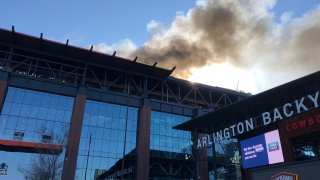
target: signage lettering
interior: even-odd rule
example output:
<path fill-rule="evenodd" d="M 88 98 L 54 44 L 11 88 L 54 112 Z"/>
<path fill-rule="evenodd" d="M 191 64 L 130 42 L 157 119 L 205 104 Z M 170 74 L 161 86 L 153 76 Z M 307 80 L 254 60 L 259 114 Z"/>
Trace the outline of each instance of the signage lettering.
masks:
<path fill-rule="evenodd" d="M 240 164 L 241 160 L 241 156 L 239 155 L 239 151 L 235 151 L 235 152 L 234 156 L 230 158 L 230 161 L 234 164 Z"/>
<path fill-rule="evenodd" d="M 314 115 L 298 121 L 296 122 L 287 123 L 285 126 L 286 131 L 289 132 L 304 128 L 313 126 L 318 125 L 320 125 L 320 113 L 315 115 Z"/>
<path fill-rule="evenodd" d="M 296 174 L 289 173 L 285 172 L 281 172 L 271 177 L 271 180 L 298 180 L 298 175 Z"/>
<path fill-rule="evenodd" d="M 118 171 L 108 176 L 107 179 L 115 179 L 116 177 L 120 177 L 120 176 L 128 174 L 133 172 L 133 167 L 132 166 L 126 169 L 124 169 L 120 171 Z"/>
<path fill-rule="evenodd" d="M 268 149 L 269 152 L 275 151 L 280 149 L 279 142 L 272 142 L 274 143 L 269 143 L 268 146 L 269 151 Z"/>
<path fill-rule="evenodd" d="M 242 121 L 225 128 L 212 133 L 212 134 L 206 136 L 199 139 L 194 143 L 197 149 L 205 147 L 210 146 L 214 143 L 222 140 L 230 138 L 236 135 L 239 135 L 252 130 L 256 128 L 261 124 L 264 126 L 282 120 L 282 119 L 292 117 L 292 116 L 309 110 L 314 109 L 319 107 L 319 90 L 312 95 L 307 95 L 290 103 L 286 103 L 281 107 L 275 108 L 269 112 L 264 112 L 259 116 Z M 308 125 L 312 125 L 316 123 L 320 123 L 320 114 L 314 118 L 309 118 L 305 120 L 300 122 L 287 125 L 286 130 L 291 131 Z"/>
<path fill-rule="evenodd" d="M 212 136 L 208 135 L 203 137 L 197 141 L 197 148 L 199 148 L 209 146 L 213 144 L 215 142 L 220 141 L 226 138 L 229 138 L 237 134 L 234 133 L 240 134 L 252 130 L 254 127 L 253 120 L 252 118 L 248 120 L 247 120 L 243 123 L 244 122 L 240 122 L 236 125 L 233 125 L 229 127 L 212 134 Z M 206 142 L 210 142 L 210 144 L 208 143 Z"/>

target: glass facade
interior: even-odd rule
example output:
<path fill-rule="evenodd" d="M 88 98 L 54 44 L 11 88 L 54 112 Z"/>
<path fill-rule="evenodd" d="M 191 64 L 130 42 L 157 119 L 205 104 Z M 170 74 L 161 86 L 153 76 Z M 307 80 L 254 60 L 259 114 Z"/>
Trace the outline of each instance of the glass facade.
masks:
<path fill-rule="evenodd" d="M 300 136 L 293 138 L 291 138 L 291 142 L 293 146 L 292 151 L 293 149 L 293 155 L 295 160 L 297 161 L 301 161 L 305 160 L 314 159 L 320 158 L 320 133 L 318 132 L 316 133 L 309 133 L 305 135 Z"/>
<path fill-rule="evenodd" d="M 191 134 L 190 132 L 172 129 L 173 127 L 186 121 L 190 119 L 190 117 L 183 116 L 160 112 L 152 111 L 151 114 L 150 146 L 151 155 L 149 175 L 151 179 L 167 179 L 178 178 L 182 179 L 187 178 L 189 179 L 194 177 L 194 159 L 192 154 L 191 139 Z"/>
<path fill-rule="evenodd" d="M 61 179 L 63 165 L 74 101 L 74 97 L 70 97 L 12 87 L 9 87 L 0 117 L 0 142 L 6 146 L 0 146 L 0 174 L 7 174 L 1 179 L 33 179 L 37 176 L 46 179 Z M 136 163 L 136 141 L 138 114 L 138 108 L 131 107 L 95 101 L 87 100 L 85 106 L 75 178 L 80 180 L 93 179 L 135 179 Z M 189 120 L 190 117 L 155 111 L 151 111 L 150 134 L 150 154 L 149 175 L 150 179 L 188 179 L 197 178 L 197 171 L 196 152 L 192 147 L 193 135 L 189 132 L 172 129 L 173 127 Z M 226 179 L 240 178 L 240 164 L 237 164 L 239 155 L 237 147 L 237 141 L 227 140 L 216 145 L 217 174 L 219 178 Z M 208 150 L 209 171 L 212 175 L 212 170 L 210 161 L 213 153 Z M 56 167 L 53 171 L 48 169 L 52 161 Z"/>
<path fill-rule="evenodd" d="M 67 141 L 73 106 L 74 98 L 70 97 L 17 88 L 13 87 L 9 87 L 7 93 L 0 118 L 0 139 L 2 144 L 0 151 L 0 163 L 6 170 L 6 175 L 0 177 L 2 179 L 28 179 L 43 178 L 60 179 Z M 33 146 L 42 147 L 37 149 Z M 48 168 L 53 166 L 56 168 Z"/>
<path fill-rule="evenodd" d="M 85 110 L 81 135 L 79 151 L 77 164 L 76 179 L 119 179 L 122 174 L 124 178 L 131 178 L 133 171 L 135 159 L 136 137 L 137 123 L 138 109 L 136 108 L 88 100 L 86 101 Z"/>
<path fill-rule="evenodd" d="M 241 155 L 238 140 L 234 138 L 230 139 L 226 139 L 221 141 L 214 144 L 215 148 L 215 154 L 213 154 L 212 149 L 212 147 L 209 147 L 207 152 L 208 154 L 208 158 L 209 178 L 210 180 L 214 180 L 214 167 L 213 162 L 215 160 L 216 164 L 216 169 L 217 179 L 232 180 L 240 180 L 242 179 L 241 170 Z M 214 159 L 213 161 L 213 155 L 215 155 Z"/>

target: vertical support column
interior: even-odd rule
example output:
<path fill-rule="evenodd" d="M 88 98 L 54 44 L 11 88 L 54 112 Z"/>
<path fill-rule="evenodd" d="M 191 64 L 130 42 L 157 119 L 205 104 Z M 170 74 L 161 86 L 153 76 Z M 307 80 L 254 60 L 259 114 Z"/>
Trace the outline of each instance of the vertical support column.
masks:
<path fill-rule="evenodd" d="M 251 176 L 250 170 L 244 170 L 245 174 L 244 172 L 244 179 L 247 180 L 251 180 L 252 179 Z"/>
<path fill-rule="evenodd" d="M 137 142 L 137 156 L 136 179 L 139 180 L 148 180 L 149 178 L 149 174 L 150 154 L 150 130 L 151 112 L 151 108 L 145 103 L 140 107 L 139 111 L 138 120 Z"/>
<path fill-rule="evenodd" d="M 216 152 L 215 143 L 213 143 L 212 146 L 212 158 L 213 156 L 212 161 L 213 167 L 214 179 L 217 179 L 217 159 Z"/>
<path fill-rule="evenodd" d="M 201 180 L 209 180 L 208 164 L 207 147 L 205 147 L 197 149 L 198 156 L 199 158 L 197 159 L 198 163 L 198 175 L 199 175 Z M 206 136 L 205 134 L 198 134 L 198 138 L 200 139 Z"/>
<path fill-rule="evenodd" d="M 279 135 L 281 140 L 281 144 L 285 163 L 289 163 L 294 162 L 294 161 L 293 148 L 292 150 L 293 145 L 288 134 L 286 133 L 285 126 L 285 121 L 283 121 L 278 123 Z M 285 147 L 287 148 L 284 148 Z"/>
<path fill-rule="evenodd" d="M 203 147 L 196 150 L 197 158 L 197 176 L 202 180 L 209 180 L 208 164 L 207 147 Z M 200 109 L 196 109 L 194 113 L 195 116 L 199 116 L 205 113 L 204 111 Z M 197 132 L 194 136 L 197 138 L 195 139 L 201 139 L 207 135 L 203 134 L 198 134 Z"/>
<path fill-rule="evenodd" d="M 2 109 L 5 99 L 8 87 L 8 78 L 9 74 L 8 72 L 0 71 L 0 112 L 2 112 Z"/>
<path fill-rule="evenodd" d="M 62 180 L 71 180 L 75 178 L 77 159 L 80 141 L 81 131 L 83 120 L 85 106 L 86 100 L 86 91 L 85 87 L 79 87 L 78 93 L 77 94 L 75 98 L 70 127 L 69 132 L 69 136 L 64 163 L 62 175 Z"/>

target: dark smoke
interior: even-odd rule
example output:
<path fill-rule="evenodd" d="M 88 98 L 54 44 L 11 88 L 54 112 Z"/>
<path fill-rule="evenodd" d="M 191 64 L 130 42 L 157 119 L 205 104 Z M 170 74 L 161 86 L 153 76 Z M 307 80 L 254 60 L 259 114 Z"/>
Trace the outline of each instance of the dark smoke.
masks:
<path fill-rule="evenodd" d="M 228 62 L 234 66 L 252 74 L 257 91 L 264 90 L 313 72 L 320 70 L 320 6 L 316 7 L 298 18 L 292 18 L 290 13 L 284 13 L 281 18 L 281 22 L 276 22 L 274 16 L 273 9 L 276 0 L 197 0 L 198 5 L 192 9 L 185 15 L 178 14 L 168 28 L 161 27 L 159 32 L 152 30 L 152 35 L 142 48 L 135 48 L 135 50 L 126 56 L 133 57 L 138 56 L 140 62 L 151 64 L 158 61 L 158 66 L 170 69 L 177 65 L 173 75 L 182 78 L 187 79 L 191 77 L 192 73 L 192 68 L 200 68 L 211 65 Z M 229 75 L 233 72 L 225 72 Z M 133 47 L 130 43 L 128 47 Z M 223 76 L 214 78 L 223 78 Z"/>
<path fill-rule="evenodd" d="M 192 67 L 201 67 L 205 65 L 208 58 L 206 55 L 210 53 L 208 49 L 204 47 L 193 44 L 184 39 L 177 37 L 178 38 L 173 38 L 169 40 L 169 45 L 159 49 L 154 49 L 150 47 L 146 47 L 139 49 L 134 53 L 145 62 L 150 64 L 156 61 L 162 63 L 160 65 L 170 69 L 174 67 L 174 66 L 178 67 L 178 71 L 177 75 L 180 77 L 187 78 L 189 74 L 188 70 Z"/>
<path fill-rule="evenodd" d="M 219 61 L 217 57 L 234 56 L 237 52 L 237 43 L 234 39 L 233 36 L 235 32 L 237 21 L 235 14 L 230 10 L 221 6 L 213 7 L 215 6 L 207 6 L 206 8 L 198 7 L 193 10 L 190 15 L 190 19 L 179 25 L 179 22 L 175 24 L 173 22 L 172 26 L 178 26 L 179 29 L 184 29 L 179 27 L 185 25 L 187 22 L 187 27 L 186 31 L 191 31 L 191 35 L 199 36 L 195 42 L 190 40 L 192 37 L 182 35 L 183 32 L 174 32 L 174 36 L 165 37 L 155 40 L 151 39 L 150 41 L 156 41 L 154 44 L 157 44 L 157 41 L 166 41 L 166 46 L 160 48 L 147 45 L 133 53 L 147 63 L 151 63 L 154 61 L 158 61 L 163 67 L 172 68 L 173 66 L 177 66 L 175 73 L 177 76 L 185 78 L 190 75 L 189 69 L 193 67 L 201 67 L 206 65 L 210 61 Z"/>
<path fill-rule="evenodd" d="M 239 6 L 239 4 L 231 1 L 226 2 L 224 1 L 208 1 L 208 4 L 204 6 L 198 6 L 191 10 L 185 19 L 176 18 L 167 32 L 169 35 L 155 38 L 151 38 L 149 41 L 150 43 L 132 53 L 132 56 L 137 56 L 146 63 L 151 64 L 156 61 L 163 67 L 170 68 L 177 66 L 175 73 L 176 76 L 184 78 L 188 78 L 190 75 L 190 68 L 197 68 L 202 67 L 208 64 L 217 63 L 228 61 L 238 66 L 244 65 L 246 61 L 241 61 L 241 47 L 248 39 L 248 34 L 252 37 L 258 38 L 265 37 L 267 30 L 266 25 L 267 23 L 265 19 L 258 19 L 256 24 L 248 24 L 247 14 L 244 16 Z M 164 41 L 166 46 L 157 46 L 157 44 L 163 44 Z M 171 29 L 179 29 L 175 31 Z"/>

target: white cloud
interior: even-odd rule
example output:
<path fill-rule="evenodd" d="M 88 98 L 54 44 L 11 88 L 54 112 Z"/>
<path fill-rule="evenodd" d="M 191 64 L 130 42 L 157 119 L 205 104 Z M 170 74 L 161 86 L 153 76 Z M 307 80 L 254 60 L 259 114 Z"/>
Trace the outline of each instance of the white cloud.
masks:
<path fill-rule="evenodd" d="M 107 45 L 106 43 L 100 43 L 96 45 L 94 45 L 94 50 L 97 51 L 109 54 L 113 54 L 114 51 L 116 51 L 116 55 L 118 56 L 130 58 L 133 58 L 129 56 L 131 55 L 131 53 L 137 49 L 137 47 L 132 41 L 128 39 L 125 39 L 111 45 Z"/>
<path fill-rule="evenodd" d="M 291 11 L 287 11 L 289 12 L 284 12 L 280 17 L 280 18 L 281 23 L 285 23 L 283 24 L 289 23 L 292 19 L 292 17 L 294 13 Z"/>
<path fill-rule="evenodd" d="M 152 34 L 161 34 L 166 30 L 163 24 L 160 22 L 153 20 L 152 20 L 147 24 L 147 28 L 146 26 L 148 32 Z"/>

